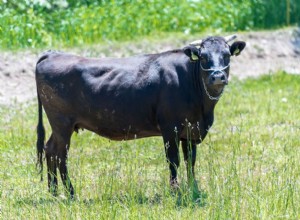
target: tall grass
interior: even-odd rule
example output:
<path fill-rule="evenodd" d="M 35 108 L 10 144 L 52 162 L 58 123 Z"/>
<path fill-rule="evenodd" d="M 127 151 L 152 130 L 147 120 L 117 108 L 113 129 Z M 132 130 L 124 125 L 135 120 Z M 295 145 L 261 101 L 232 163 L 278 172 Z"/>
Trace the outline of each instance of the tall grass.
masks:
<path fill-rule="evenodd" d="M 95 43 L 113 40 L 126 40 L 148 35 L 155 35 L 162 32 L 178 32 L 188 34 L 197 32 L 214 31 L 212 32 L 246 30 L 264 28 L 273 28 L 299 24 L 300 16 L 300 0 L 275 0 L 271 1 L 265 0 L 248 0 L 244 1 L 234 0 L 213 0 L 209 1 L 193 0 L 180 1 L 176 0 L 168 1 L 155 0 L 149 1 L 131 0 L 105 1 L 73 1 L 69 0 L 45 1 L 49 4 L 41 4 L 42 1 L 24 1 L 10 0 L 0 5 L 0 48 L 44 47 L 64 45 L 70 46 Z"/>
<path fill-rule="evenodd" d="M 168 182 L 168 167 L 165 160 L 164 151 L 161 138 L 151 138 L 122 142 L 109 141 L 85 131 L 73 136 L 72 140 L 69 160 L 70 174 L 76 189 L 76 198 L 73 202 L 66 198 L 59 180 L 59 197 L 52 197 L 47 191 L 46 181 L 40 182 L 35 166 L 36 159 L 35 144 L 36 136 L 35 129 L 37 118 L 37 105 L 22 105 L 11 108 L 0 108 L 0 150 L 0 211 L 3 219 L 158 219 L 300 219 L 300 144 L 299 140 L 300 126 L 300 95 L 295 91 L 300 91 L 300 76 L 280 73 L 274 75 L 267 75 L 257 79 L 250 79 L 243 81 L 231 80 L 224 95 L 216 107 L 215 122 L 206 139 L 198 148 L 195 173 L 201 192 L 200 201 L 196 202 L 190 199 L 187 184 L 185 167 L 181 158 L 182 164 L 179 169 L 180 185 L 182 191 L 180 196 L 170 193 Z M 48 135 L 51 130 L 47 127 Z"/>

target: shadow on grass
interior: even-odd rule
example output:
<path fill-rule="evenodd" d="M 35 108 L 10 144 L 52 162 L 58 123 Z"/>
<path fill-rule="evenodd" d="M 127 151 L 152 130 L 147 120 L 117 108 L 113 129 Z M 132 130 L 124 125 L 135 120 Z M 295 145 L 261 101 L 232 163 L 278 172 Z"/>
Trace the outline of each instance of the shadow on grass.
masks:
<path fill-rule="evenodd" d="M 172 192 L 173 197 L 175 197 L 176 201 L 176 205 L 178 208 L 183 207 L 181 208 L 188 207 L 205 207 L 207 203 L 206 201 L 207 197 L 207 193 L 205 191 L 201 191 L 195 192 L 188 190 L 179 190 L 176 192 Z"/>
<path fill-rule="evenodd" d="M 51 196 L 49 193 L 49 196 L 44 197 L 46 198 L 33 198 L 29 197 L 17 199 L 15 203 L 15 206 L 23 206 L 21 205 L 36 207 L 49 205 L 58 204 L 69 204 L 75 200 Z"/>
<path fill-rule="evenodd" d="M 157 193 L 152 196 L 147 196 L 143 193 L 138 192 L 134 194 L 133 194 L 121 192 L 120 193 L 113 195 L 104 194 L 100 197 L 95 198 L 91 199 L 85 199 L 84 198 L 83 203 L 89 206 L 100 203 L 106 202 L 112 204 L 114 203 L 131 204 L 133 203 L 143 205 L 157 205 L 162 204 L 163 200 L 163 195 Z"/>
<path fill-rule="evenodd" d="M 169 203 L 170 201 L 174 201 L 174 207 L 180 208 L 191 207 L 204 207 L 207 203 L 206 204 L 207 192 L 202 191 L 196 194 L 189 192 L 184 192 L 183 190 L 179 190 L 175 192 L 171 190 L 167 190 L 166 192 L 162 194 L 156 193 L 152 196 L 148 196 L 142 192 L 136 192 L 133 194 L 121 192 L 117 194 L 113 195 L 102 195 L 102 197 L 93 199 L 84 199 L 83 202 L 85 205 L 90 206 L 101 203 L 105 201 L 111 204 L 115 203 L 128 204 L 147 205 L 151 206 L 156 205 L 161 205 L 165 203 Z"/>
<path fill-rule="evenodd" d="M 174 206 L 178 208 L 193 207 L 202 207 L 206 206 L 207 193 L 203 191 L 200 191 L 196 193 L 188 190 L 185 188 L 174 191 L 169 189 L 162 193 L 156 193 L 150 196 L 146 195 L 146 193 L 141 191 L 131 192 L 120 192 L 113 195 L 111 194 L 103 194 L 98 197 L 90 198 L 80 198 L 76 196 L 74 199 L 67 197 L 62 194 L 58 196 L 53 196 L 49 193 L 44 195 L 44 197 L 38 198 L 34 196 L 16 199 L 15 202 L 15 206 L 29 206 L 36 207 L 56 205 L 60 205 L 67 206 L 73 204 L 82 204 L 87 207 L 105 203 L 113 204 L 116 203 L 126 204 L 147 205 L 151 206 L 156 205 L 161 205 L 165 203 L 168 203 L 173 200 L 174 202 Z"/>

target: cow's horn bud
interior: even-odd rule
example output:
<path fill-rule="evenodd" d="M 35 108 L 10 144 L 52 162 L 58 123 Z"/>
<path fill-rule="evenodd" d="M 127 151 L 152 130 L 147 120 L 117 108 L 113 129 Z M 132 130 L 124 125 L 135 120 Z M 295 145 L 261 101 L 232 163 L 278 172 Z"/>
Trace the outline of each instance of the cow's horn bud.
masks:
<path fill-rule="evenodd" d="M 202 42 L 202 40 L 196 40 L 198 41 L 194 41 L 189 44 L 195 46 L 200 46 Z"/>
<path fill-rule="evenodd" d="M 237 38 L 237 35 L 233 34 L 235 35 L 232 35 L 224 37 L 226 43 L 227 43 Z"/>

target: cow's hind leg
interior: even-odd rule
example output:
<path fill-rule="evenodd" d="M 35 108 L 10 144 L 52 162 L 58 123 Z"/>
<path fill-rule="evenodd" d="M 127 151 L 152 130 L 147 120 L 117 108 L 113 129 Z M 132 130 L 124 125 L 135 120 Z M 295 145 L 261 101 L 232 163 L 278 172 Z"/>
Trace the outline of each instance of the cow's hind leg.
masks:
<path fill-rule="evenodd" d="M 45 146 L 45 152 L 47 164 L 48 182 L 48 186 L 50 194 L 51 192 L 55 197 L 57 194 L 57 162 L 56 164 L 57 156 L 56 152 L 57 150 L 57 146 L 54 140 L 53 135 L 51 135 Z"/>
<path fill-rule="evenodd" d="M 50 192 L 54 195 L 57 195 L 57 169 L 58 167 L 60 172 L 62 181 L 67 191 L 72 198 L 74 195 L 74 189 L 71 183 L 68 173 L 67 164 L 66 165 L 67 160 L 67 156 L 70 145 L 70 139 L 73 132 L 68 132 L 67 133 L 65 129 L 62 133 L 53 132 L 47 144 L 45 149 L 47 161 L 48 171 L 48 184 Z"/>
<path fill-rule="evenodd" d="M 69 144 L 66 144 L 64 148 L 62 150 L 60 155 L 59 156 L 58 166 L 61 176 L 62 181 L 64 186 L 65 187 L 67 192 L 72 199 L 74 196 L 74 189 L 70 180 L 70 179 L 67 167 L 67 160 L 68 154 Z"/>

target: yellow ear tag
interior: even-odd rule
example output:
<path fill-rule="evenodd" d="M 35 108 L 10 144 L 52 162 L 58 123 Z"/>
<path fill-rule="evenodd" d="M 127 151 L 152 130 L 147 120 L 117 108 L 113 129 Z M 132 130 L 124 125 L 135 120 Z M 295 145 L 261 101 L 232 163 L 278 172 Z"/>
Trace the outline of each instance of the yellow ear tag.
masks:
<path fill-rule="evenodd" d="M 192 51 L 191 58 L 194 62 L 195 61 L 199 59 L 197 55 L 195 55 Z"/>
<path fill-rule="evenodd" d="M 234 51 L 233 55 L 237 56 L 238 54 L 239 56 L 240 50 L 238 48 Z"/>

